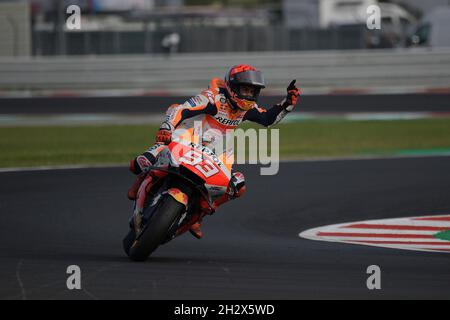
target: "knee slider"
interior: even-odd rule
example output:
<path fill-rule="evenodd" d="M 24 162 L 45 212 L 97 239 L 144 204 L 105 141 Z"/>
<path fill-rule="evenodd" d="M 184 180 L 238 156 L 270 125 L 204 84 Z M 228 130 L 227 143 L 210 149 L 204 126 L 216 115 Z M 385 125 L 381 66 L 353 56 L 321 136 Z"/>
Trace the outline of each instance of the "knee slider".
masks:
<path fill-rule="evenodd" d="M 155 160 L 154 156 L 151 154 L 147 152 L 143 153 L 145 154 L 140 155 L 130 162 L 130 171 L 131 171 L 136 174 L 139 174 L 143 172 L 148 171 L 148 168 L 154 164 Z"/>

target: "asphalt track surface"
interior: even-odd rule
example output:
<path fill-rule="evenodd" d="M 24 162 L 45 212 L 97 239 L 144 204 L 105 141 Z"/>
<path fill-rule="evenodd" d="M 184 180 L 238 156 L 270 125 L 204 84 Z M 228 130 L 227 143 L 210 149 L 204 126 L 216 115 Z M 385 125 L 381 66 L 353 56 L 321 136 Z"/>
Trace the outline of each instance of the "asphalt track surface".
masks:
<path fill-rule="evenodd" d="M 48 97 L 26 98 L 0 98 L 0 114 L 36 114 L 43 115 L 47 114 L 76 113 L 125 113 L 129 114 L 152 113 L 164 113 L 169 105 L 186 101 L 190 97 L 184 96 L 154 96 L 130 97 Z M 402 112 L 426 111 L 431 112 L 450 112 L 450 94 L 416 94 L 395 94 L 361 95 L 344 94 L 334 95 L 302 95 L 300 107 L 302 111 L 309 112 Z M 259 104 L 264 107 L 268 107 L 279 102 L 284 98 L 281 96 L 261 96 Z"/>
<path fill-rule="evenodd" d="M 323 225 L 362 220 L 450 213 L 450 157 L 431 158 L 283 163 L 277 176 L 260 176 L 257 167 L 241 167 L 247 178 L 248 193 L 242 199 L 226 204 L 213 216 L 206 219 L 204 225 L 205 239 L 198 240 L 187 234 L 159 248 L 151 259 L 144 263 L 135 263 L 128 260 L 122 251 L 121 240 L 126 231 L 131 203 L 125 198 L 125 192 L 133 178 L 125 168 L 86 169 L 0 173 L 0 299 L 291 299 L 318 298 L 332 299 L 429 298 L 450 299 L 450 254 L 416 252 L 305 240 L 298 237 L 300 231 Z M 66 268 L 74 263 L 82 269 L 82 290 L 66 290 Z M 382 273 L 382 289 L 377 291 L 366 289 L 367 267 L 374 264 L 380 265 Z"/>

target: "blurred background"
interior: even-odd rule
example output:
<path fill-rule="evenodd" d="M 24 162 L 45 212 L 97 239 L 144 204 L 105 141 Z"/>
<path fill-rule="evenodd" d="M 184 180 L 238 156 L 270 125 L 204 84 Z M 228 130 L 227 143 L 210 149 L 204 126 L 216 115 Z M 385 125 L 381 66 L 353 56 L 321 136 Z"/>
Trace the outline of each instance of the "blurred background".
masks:
<path fill-rule="evenodd" d="M 301 105 L 288 121 L 309 123 L 326 120 L 391 121 L 439 119 L 446 122 L 450 109 L 450 0 L 261 0 L 60 0 L 0 1 L 0 126 L 8 129 L 6 136 L 11 137 L 14 128 L 19 131 L 31 126 L 102 125 L 126 125 L 157 124 L 168 105 L 184 101 L 207 87 L 212 77 L 223 77 L 230 66 L 241 63 L 253 64 L 264 72 L 268 86 L 261 95 L 260 106 L 267 107 L 281 100 L 291 79 L 296 79 L 303 92 Z M 416 148 L 426 148 L 433 144 L 428 140 L 416 144 L 419 138 L 446 135 L 442 130 L 432 134 L 420 131 L 415 138 L 409 129 L 398 140 Z M 367 25 L 371 5 L 380 7 L 380 29 L 370 30 Z M 384 152 L 385 148 L 371 145 L 364 149 L 364 139 L 360 132 L 349 131 L 352 137 L 361 136 L 361 145 L 352 149 L 367 153 Z M 66 9 L 75 4 L 81 9 L 80 28 L 68 28 L 67 21 L 73 21 L 73 12 Z M 314 152 L 306 147 L 293 152 L 294 156 L 330 154 L 326 151 Z M 331 134 L 331 123 L 327 122 L 322 131 Z M 450 147 L 447 141 L 440 141 L 437 146 Z M 343 145 L 336 154 L 348 154 Z M 53 163 L 51 154 L 43 162 Z M 2 149 L 10 148 L 5 140 Z M 320 145 L 313 137 L 311 144 Z M 449 123 L 445 122 L 440 125 L 445 129 Z M 301 130 L 297 123 L 292 130 Z M 303 142 L 291 141 L 296 146 Z M 373 137 L 381 141 L 386 137 Z"/>
<path fill-rule="evenodd" d="M 4 1 L 0 3 L 1 46 L 0 50 L 1 94 L 41 94 L 45 91 L 64 90 L 72 92 L 113 89 L 129 90 L 124 94 L 137 94 L 131 90 L 141 90 L 147 93 L 163 92 L 191 94 L 207 84 L 210 77 L 222 75 L 230 65 L 247 61 L 265 70 L 270 89 L 265 92 L 282 89 L 289 77 L 299 77 L 306 94 L 325 93 L 335 89 L 384 92 L 445 88 L 449 87 L 450 78 L 437 63 L 448 63 L 448 51 L 442 48 L 450 47 L 450 0 L 393 0 L 389 1 L 367 0 L 162 0 L 50 0 Z M 381 8 L 381 29 L 369 30 L 367 26 L 368 15 L 367 10 L 373 4 Z M 73 13 L 66 13 L 69 5 L 77 5 L 81 10 L 80 29 L 69 30 L 66 23 Z"/>
<path fill-rule="evenodd" d="M 3 35 L 2 55 L 29 55 L 38 56 L 61 55 L 94 55 L 172 53 L 283 51 L 382 48 L 396 48 L 416 46 L 442 47 L 450 45 L 446 30 L 450 29 L 449 0 L 397 0 L 387 1 L 365 0 L 215 0 L 31 0 L 27 1 L 2 1 Z M 82 29 L 72 32 L 65 29 L 66 9 L 70 5 L 78 5 L 82 11 Z M 378 32 L 371 32 L 366 28 L 367 8 L 374 4 L 381 8 L 382 29 Z"/>

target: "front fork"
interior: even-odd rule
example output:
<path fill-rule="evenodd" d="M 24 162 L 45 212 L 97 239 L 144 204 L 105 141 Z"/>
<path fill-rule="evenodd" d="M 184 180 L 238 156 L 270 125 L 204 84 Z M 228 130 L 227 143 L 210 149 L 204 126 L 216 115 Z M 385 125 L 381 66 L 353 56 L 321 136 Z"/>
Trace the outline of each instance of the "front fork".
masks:
<path fill-rule="evenodd" d="M 143 181 L 140 186 L 138 190 L 137 197 L 136 197 L 132 222 L 137 235 L 141 231 L 142 221 L 142 216 L 147 197 L 150 190 L 154 183 L 154 179 L 151 174 L 148 174 Z"/>
<path fill-rule="evenodd" d="M 137 235 L 141 230 L 144 210 L 148 197 L 152 187 L 153 187 L 158 179 L 165 177 L 164 173 L 160 172 L 160 174 L 156 173 L 156 174 L 149 173 L 145 178 L 141 184 L 138 191 L 135 203 L 133 216 L 131 223 Z M 168 190 L 154 196 L 153 203 L 148 205 L 153 206 L 157 204 L 157 203 L 164 194 L 170 195 L 173 199 L 182 204 L 187 209 L 189 200 L 188 196 L 178 188 L 169 188 Z"/>
<path fill-rule="evenodd" d="M 152 206 L 156 205 L 163 195 L 167 194 L 186 208 L 184 215 L 178 222 L 178 227 L 175 233 L 175 237 L 187 232 L 193 224 L 200 221 L 205 215 L 212 214 L 214 210 L 207 201 L 202 198 L 199 199 L 199 206 L 195 212 L 187 216 L 188 212 L 189 196 L 178 188 L 174 187 L 155 195 L 154 194 L 153 202 L 148 206 Z M 156 171 L 148 174 L 142 183 L 138 191 L 135 203 L 134 213 L 130 224 L 134 229 L 137 235 L 141 232 L 144 209 L 151 189 L 159 179 L 164 178 L 168 175 L 161 171 Z M 189 220 L 185 222 L 186 217 Z"/>

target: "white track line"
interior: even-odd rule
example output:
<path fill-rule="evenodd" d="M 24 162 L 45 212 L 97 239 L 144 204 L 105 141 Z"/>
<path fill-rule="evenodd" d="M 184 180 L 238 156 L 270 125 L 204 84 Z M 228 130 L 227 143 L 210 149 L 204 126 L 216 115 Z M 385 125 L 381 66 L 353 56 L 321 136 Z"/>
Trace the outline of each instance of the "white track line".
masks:
<path fill-rule="evenodd" d="M 450 217 L 447 214 L 443 215 L 434 215 L 418 217 L 394 218 L 360 221 L 336 224 L 318 227 L 301 232 L 298 237 L 310 240 L 338 243 L 354 244 L 359 245 L 418 251 L 440 252 L 444 252 L 448 253 L 450 248 L 450 241 L 436 238 L 420 238 L 420 235 L 434 235 L 440 232 L 437 230 L 426 231 L 422 230 L 402 230 L 374 229 L 361 227 L 356 229 L 350 227 L 354 225 L 372 225 L 376 226 L 391 225 L 397 225 L 401 226 L 406 225 L 414 227 L 438 227 L 450 229 L 450 222 L 446 221 L 439 221 L 416 220 L 425 217 L 433 218 L 444 217 Z M 379 234 L 398 234 L 398 237 L 392 238 L 383 238 L 376 235 Z M 368 233 L 367 237 L 355 237 L 348 234 L 359 234 L 361 233 Z M 405 234 L 417 235 L 419 237 L 409 238 L 401 238 Z M 392 242 L 401 242 L 399 243 L 381 243 L 385 241 Z M 380 241 L 380 243 L 370 243 L 370 241 Z M 327 233 L 335 235 L 326 235 Z"/>
<path fill-rule="evenodd" d="M 289 159 L 281 160 L 280 162 L 290 163 L 292 162 L 296 163 L 297 162 L 301 163 L 302 162 L 322 162 L 345 161 L 352 161 L 375 160 L 384 160 L 407 159 L 427 158 L 442 157 L 450 157 L 450 155 L 447 151 L 442 153 L 430 154 L 404 155 L 395 155 L 397 154 L 389 155 L 376 155 L 360 156 L 324 157 L 319 157 L 315 158 L 315 157 L 299 159 Z"/>
<path fill-rule="evenodd" d="M 26 167 L 20 167 L 4 168 L 0 168 L 0 173 L 26 172 L 41 171 L 65 170 L 82 169 L 108 168 L 125 168 L 125 164 L 121 163 L 122 164 L 108 164 L 100 165 L 102 164 L 96 165 L 70 165 L 52 166 L 48 166 Z"/>
<path fill-rule="evenodd" d="M 377 160 L 384 160 L 407 159 L 430 158 L 450 157 L 449 153 L 444 153 L 442 154 L 418 155 L 406 155 L 366 156 L 328 157 L 296 159 L 288 159 L 280 160 L 280 163 L 301 163 L 322 162 L 345 161 L 354 161 Z M 26 167 L 22 167 L 0 168 L 0 173 L 35 171 L 65 170 L 76 169 L 108 168 L 116 168 L 125 167 L 127 163 L 118 163 L 114 164 L 106 164 L 84 165 L 64 165 L 46 166 Z"/>

